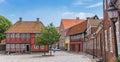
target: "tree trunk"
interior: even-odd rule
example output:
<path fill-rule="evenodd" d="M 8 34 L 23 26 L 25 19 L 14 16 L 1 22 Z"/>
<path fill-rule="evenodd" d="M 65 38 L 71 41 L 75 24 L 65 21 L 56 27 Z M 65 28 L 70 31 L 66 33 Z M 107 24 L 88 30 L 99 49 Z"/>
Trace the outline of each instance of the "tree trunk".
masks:
<path fill-rule="evenodd" d="M 52 55 L 52 45 L 50 45 L 50 55 Z"/>
<path fill-rule="evenodd" d="M 44 46 L 44 57 L 46 55 L 45 48 Z"/>

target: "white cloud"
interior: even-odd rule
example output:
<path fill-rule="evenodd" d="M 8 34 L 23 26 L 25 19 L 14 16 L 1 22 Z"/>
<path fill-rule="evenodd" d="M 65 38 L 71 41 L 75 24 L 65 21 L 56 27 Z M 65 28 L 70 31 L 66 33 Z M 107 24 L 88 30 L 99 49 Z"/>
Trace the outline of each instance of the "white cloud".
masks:
<path fill-rule="evenodd" d="M 72 12 L 65 12 L 61 15 L 65 16 L 63 15 L 71 15 L 75 13 Z"/>
<path fill-rule="evenodd" d="M 0 4 L 1 3 L 5 2 L 5 0 L 0 0 Z"/>
<path fill-rule="evenodd" d="M 81 1 L 77 1 L 71 4 L 78 6 L 76 5 L 80 5 L 84 3 Z"/>
<path fill-rule="evenodd" d="M 94 0 L 74 0 L 76 1 L 72 3 L 72 5 L 77 6 L 84 4 L 87 2 L 90 2 Z"/>
<path fill-rule="evenodd" d="M 87 17 L 91 17 L 95 15 L 96 14 L 82 12 L 64 12 L 62 15 L 62 17 L 67 18 L 73 18 L 80 17 L 80 19 L 86 19 Z"/>
<path fill-rule="evenodd" d="M 92 8 L 102 6 L 102 4 L 104 3 L 100 2 L 92 5 L 90 5 L 85 8 Z"/>
<path fill-rule="evenodd" d="M 95 14 L 90 13 L 80 12 L 74 15 L 77 17 L 80 17 L 82 19 L 86 19 L 87 17 L 91 17 Z"/>

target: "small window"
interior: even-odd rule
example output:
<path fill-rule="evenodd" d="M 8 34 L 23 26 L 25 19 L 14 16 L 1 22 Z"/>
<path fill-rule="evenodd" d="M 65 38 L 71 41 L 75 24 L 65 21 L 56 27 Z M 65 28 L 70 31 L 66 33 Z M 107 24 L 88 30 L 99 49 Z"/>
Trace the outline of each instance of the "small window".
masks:
<path fill-rule="evenodd" d="M 19 38 L 20 36 L 21 35 L 17 33 L 16 36 L 16 38 Z"/>
<path fill-rule="evenodd" d="M 38 45 L 34 45 L 34 48 L 37 49 L 40 47 Z"/>
<path fill-rule="evenodd" d="M 15 44 L 11 44 L 11 48 L 15 48 Z"/>
<path fill-rule="evenodd" d="M 41 49 L 45 49 L 43 48 L 46 46 L 42 45 L 40 47 Z"/>
<path fill-rule="evenodd" d="M 30 38 L 30 34 L 28 32 L 26 35 L 27 38 Z"/>
<path fill-rule="evenodd" d="M 16 44 L 16 48 L 20 48 L 20 45 L 18 44 Z"/>
<path fill-rule="evenodd" d="M 10 48 L 10 44 L 6 44 L 6 48 Z"/>
<path fill-rule="evenodd" d="M 25 48 L 25 44 L 21 44 L 21 48 Z"/>

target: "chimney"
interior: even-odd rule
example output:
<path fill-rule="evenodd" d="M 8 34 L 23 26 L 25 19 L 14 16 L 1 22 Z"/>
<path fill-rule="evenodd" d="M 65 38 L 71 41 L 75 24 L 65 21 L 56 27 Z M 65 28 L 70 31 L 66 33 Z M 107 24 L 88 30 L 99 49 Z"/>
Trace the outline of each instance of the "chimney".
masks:
<path fill-rule="evenodd" d="M 91 18 L 89 17 L 87 17 L 87 20 Z"/>
<path fill-rule="evenodd" d="M 37 19 L 38 22 L 39 20 L 39 18 L 35 18 Z"/>
<path fill-rule="evenodd" d="M 22 17 L 21 18 L 20 16 L 19 21 L 22 22 Z"/>
<path fill-rule="evenodd" d="M 79 20 L 79 17 L 76 17 L 76 20 Z"/>

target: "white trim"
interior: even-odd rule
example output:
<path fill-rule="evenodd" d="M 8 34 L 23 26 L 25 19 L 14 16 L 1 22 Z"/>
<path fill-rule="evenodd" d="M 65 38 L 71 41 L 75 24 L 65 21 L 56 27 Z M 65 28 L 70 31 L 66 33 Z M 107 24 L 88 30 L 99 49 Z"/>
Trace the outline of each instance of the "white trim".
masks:
<path fill-rule="evenodd" d="M 117 44 L 118 50 L 118 54 L 120 54 L 120 45 L 119 32 L 119 23 L 118 20 L 115 24 L 116 28 L 116 32 Z"/>
<path fill-rule="evenodd" d="M 112 40 L 112 28 L 110 26 L 109 30 L 109 34 L 110 46 L 110 52 L 114 53 L 113 52 Z"/>
<path fill-rule="evenodd" d="M 107 34 L 107 30 L 105 30 L 105 41 L 106 47 L 106 51 L 108 51 L 108 41 Z"/>

